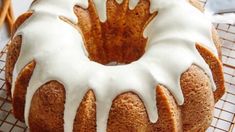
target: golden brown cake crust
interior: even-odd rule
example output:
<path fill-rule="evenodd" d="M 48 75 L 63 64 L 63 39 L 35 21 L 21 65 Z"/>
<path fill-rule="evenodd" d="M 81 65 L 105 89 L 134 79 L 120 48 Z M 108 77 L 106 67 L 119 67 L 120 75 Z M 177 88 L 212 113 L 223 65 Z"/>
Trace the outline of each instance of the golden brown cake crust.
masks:
<path fill-rule="evenodd" d="M 29 121 L 30 131 L 36 131 L 41 132 L 41 131 L 45 132 L 50 131 L 63 131 L 63 123 L 64 125 L 63 116 L 65 97 L 65 90 L 63 86 L 63 85 L 56 81 L 52 81 L 45 84 L 38 89 L 33 97 L 31 104 L 32 104 L 29 114 Z"/>
<path fill-rule="evenodd" d="M 170 92 L 163 86 L 156 86 L 158 112 L 159 116 L 157 123 L 153 124 L 150 122 L 143 103 L 137 95 L 131 92 L 127 92 L 117 96 L 112 105 L 109 115 L 107 131 L 135 132 L 136 131 L 157 131 L 166 132 L 173 131 L 177 132 L 184 131 L 204 131 L 209 125 L 212 118 L 214 102 L 218 100 L 224 93 L 224 81 L 221 61 L 204 47 L 197 43 L 196 47 L 202 56 L 209 65 L 213 73 L 213 76 L 217 86 L 217 90 L 213 93 L 211 89 L 211 84 L 210 80 L 203 70 L 196 65 L 192 65 L 187 71 L 182 74 L 180 82 L 185 100 L 183 106 L 178 106 Z M 119 5 L 113 0 L 108 0 L 108 21 L 105 23 L 100 23 L 93 4 L 90 5 L 87 11 L 75 5 L 74 10 L 78 17 L 82 18 L 78 26 L 80 26 L 84 39 L 86 43 L 86 47 L 92 60 L 105 64 L 111 61 L 117 61 L 121 63 L 128 63 L 138 59 L 143 54 L 146 41 L 142 36 L 143 29 L 156 13 L 152 15 L 148 13 L 149 7 L 149 0 L 140 0 L 140 3 L 133 12 L 127 9 L 128 0 L 124 0 L 123 4 Z M 29 115 L 29 121 L 30 131 L 34 132 L 39 131 L 63 131 L 63 116 L 65 97 L 65 90 L 63 85 L 56 81 L 50 81 L 43 85 L 37 90 L 32 99 Z M 73 131 L 77 131 L 92 132 L 96 131 L 96 115 L 95 96 L 91 89 L 85 95 L 78 109 L 75 119 Z M 17 78 L 13 98 L 13 112 L 17 119 L 24 120 L 24 112 L 25 94 L 27 90 L 27 86 L 33 72 L 36 62 L 32 60 L 29 64 L 24 67 Z M 22 36 L 15 36 L 9 45 L 6 64 L 6 82 L 8 85 L 8 92 L 10 93 L 11 82 L 13 69 L 19 55 L 22 40 Z M 32 13 L 28 12 L 19 17 L 15 24 L 15 31 Z M 213 30 L 213 38 L 220 56 L 221 54 L 220 43 L 214 29 Z M 117 21 L 113 19 L 116 11 L 122 11 L 120 16 L 118 16 Z M 195 4 L 195 0 L 190 0 L 190 3 L 201 9 L 199 5 Z M 123 18 L 126 14 L 130 17 Z M 116 41 L 110 41 L 111 38 Z"/>
<path fill-rule="evenodd" d="M 12 103 L 14 110 L 13 108 L 13 112 L 15 116 L 15 117 L 22 121 L 24 121 L 24 116 L 23 118 L 24 113 L 25 99 L 25 97 L 28 85 L 34 69 L 36 64 L 34 61 L 32 61 L 26 66 L 24 68 L 21 72 L 17 80 L 19 81 L 16 81 L 15 88 L 13 96 Z"/>

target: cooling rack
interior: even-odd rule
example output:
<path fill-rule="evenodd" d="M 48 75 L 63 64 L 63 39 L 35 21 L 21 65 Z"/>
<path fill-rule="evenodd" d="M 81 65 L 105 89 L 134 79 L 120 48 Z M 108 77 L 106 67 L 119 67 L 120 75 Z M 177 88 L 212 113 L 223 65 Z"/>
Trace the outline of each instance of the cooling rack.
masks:
<path fill-rule="evenodd" d="M 25 124 L 21 122 L 14 118 L 11 111 L 12 108 L 11 103 L 9 97 L 8 98 L 6 94 L 5 77 L 5 63 L 7 48 L 7 46 L 5 46 L 3 50 L 0 53 L 0 131 L 7 132 L 21 132 L 26 131 L 27 128 Z"/>
<path fill-rule="evenodd" d="M 214 117 L 211 126 L 208 130 L 208 132 L 235 132 L 235 124 L 234 126 L 235 120 L 235 25 L 221 24 L 216 24 L 215 26 L 217 30 L 221 40 L 222 44 L 222 56 L 224 68 L 225 85 L 227 89 L 226 93 L 225 94 L 218 102 L 215 106 Z"/>
<path fill-rule="evenodd" d="M 215 106 L 214 117 L 211 125 L 208 129 L 207 132 L 235 132 L 235 25 L 221 24 L 217 24 L 213 25 L 215 26 L 219 34 L 222 44 L 222 50 L 223 56 L 222 56 L 224 68 L 225 83 L 227 90 L 225 94 L 218 102 Z M 20 132 L 27 131 L 27 128 L 25 124 L 14 118 L 11 111 L 12 108 L 11 103 L 9 97 L 8 98 L 6 94 L 5 77 L 5 62 L 7 50 L 7 44 L 0 53 L 0 131 L 8 132 Z M 205 0 L 201 0 L 201 2 L 205 3 Z"/>

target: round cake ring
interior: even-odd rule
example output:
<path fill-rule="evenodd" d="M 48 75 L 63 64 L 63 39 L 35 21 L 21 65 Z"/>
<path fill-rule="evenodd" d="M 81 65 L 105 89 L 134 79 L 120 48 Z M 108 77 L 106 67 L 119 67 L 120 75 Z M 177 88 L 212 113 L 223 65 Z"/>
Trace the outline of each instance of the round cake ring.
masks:
<path fill-rule="evenodd" d="M 136 61 L 126 65 L 110 66 L 103 65 L 89 59 L 84 51 L 84 40 L 81 33 L 75 28 L 61 19 L 62 16 L 73 23 L 79 22 L 79 18 L 74 14 L 73 9 L 76 4 L 84 8 L 88 8 L 88 1 L 79 1 L 75 0 L 67 1 L 60 0 L 60 1 L 53 0 L 45 1 L 41 1 L 36 1 L 32 6 L 33 13 L 17 30 L 15 36 L 22 36 L 22 44 L 20 53 L 14 69 L 11 93 L 14 96 L 17 80 L 23 68 L 33 60 L 35 61 L 36 65 L 28 85 L 26 97 L 25 110 L 25 120 L 28 125 L 28 120 L 30 111 L 31 101 L 36 91 L 42 86 L 48 82 L 55 80 L 59 82 L 64 86 L 66 92 L 64 115 L 64 130 L 72 131 L 75 117 L 79 106 L 82 101 L 84 96 L 91 88 L 94 93 L 96 98 L 96 119 L 98 131 L 105 131 L 111 107 L 114 99 L 119 95 L 126 92 L 131 91 L 138 95 L 144 103 L 149 119 L 152 123 L 156 123 L 158 117 L 157 112 L 156 99 L 156 86 L 161 85 L 165 86 L 174 97 L 179 105 L 183 105 L 184 99 L 180 84 L 181 75 L 194 63 L 205 71 L 210 78 L 212 86 L 215 91 L 215 86 L 211 71 L 206 62 L 198 51 L 196 44 L 198 42 L 210 53 L 214 53 L 215 59 L 217 55 L 217 51 L 213 41 L 211 31 L 212 27 L 210 23 L 199 10 L 191 6 L 188 2 L 182 1 L 171 0 L 171 2 L 166 2 L 163 0 L 150 1 L 150 12 L 157 12 L 157 14 L 146 27 L 143 34 L 148 39 L 145 54 Z M 96 7 L 99 17 L 102 22 L 106 21 L 106 1 L 94 0 L 94 6 Z M 129 8 L 133 11 L 137 5 L 139 1 L 129 0 Z M 121 5 L 123 1 L 117 1 Z"/>

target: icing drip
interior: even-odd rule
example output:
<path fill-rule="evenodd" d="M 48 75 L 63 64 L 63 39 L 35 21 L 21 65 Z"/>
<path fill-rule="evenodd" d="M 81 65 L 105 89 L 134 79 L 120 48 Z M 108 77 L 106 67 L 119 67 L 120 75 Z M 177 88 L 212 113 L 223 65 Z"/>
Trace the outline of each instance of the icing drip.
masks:
<path fill-rule="evenodd" d="M 94 3 L 96 7 L 100 21 L 103 22 L 105 22 L 107 18 L 106 11 L 106 1 L 108 0 L 101 0 L 103 1 L 99 0 L 93 0 Z"/>
<path fill-rule="evenodd" d="M 106 1 L 108 0 L 93 0 L 94 3 L 96 7 L 98 14 L 99 18 L 101 22 L 105 22 L 107 20 L 106 5 Z M 137 5 L 139 1 L 140 0 L 129 0 L 129 9 L 133 10 Z M 122 0 L 116 0 L 117 3 L 120 4 L 124 1 Z"/>
<path fill-rule="evenodd" d="M 124 1 L 122 0 L 116 0 L 117 3 L 120 4 Z"/>
<path fill-rule="evenodd" d="M 130 0 L 129 3 L 129 9 L 132 10 L 136 7 L 139 1 L 140 0 Z"/>
<path fill-rule="evenodd" d="M 31 101 L 34 94 L 39 87 L 52 80 L 56 80 L 63 84 L 65 88 L 66 94 L 64 116 L 64 130 L 70 132 L 73 130 L 73 124 L 77 109 L 85 94 L 89 89 L 93 90 L 96 97 L 96 109 L 97 131 L 102 132 L 106 130 L 109 112 L 113 99 L 120 94 L 128 91 L 132 91 L 138 95 L 144 103 L 151 122 L 155 123 L 158 117 L 157 113 L 155 89 L 158 84 L 165 85 L 174 96 L 179 105 L 183 104 L 184 100 L 180 85 L 180 75 L 184 72 L 193 64 L 200 66 L 207 74 L 210 78 L 214 90 L 215 86 L 210 69 L 198 52 L 195 47 L 195 42 L 199 42 L 216 54 L 217 53 L 211 37 L 211 25 L 202 14 L 202 13 L 185 1 L 165 0 L 151 0 L 151 12 L 158 11 L 158 14 L 145 29 L 144 36 L 148 37 L 148 41 L 145 54 L 139 60 L 126 65 L 110 66 L 105 66 L 89 60 L 86 55 L 84 48 L 84 44 L 81 33 L 70 25 L 59 18 L 59 16 L 63 16 L 74 22 L 78 21 L 73 11 L 73 7 L 77 4 L 85 8 L 89 5 L 87 0 L 71 0 L 67 1 L 61 0 L 40 0 L 35 2 L 31 9 L 35 11 L 32 16 L 21 25 L 15 35 L 22 35 L 22 43 L 20 55 L 14 69 L 12 95 L 14 91 L 14 84 L 19 73 L 24 66 L 34 59 L 37 63 L 27 89 L 25 109 L 25 120 L 27 125 Z M 106 20 L 106 0 L 94 0 L 95 5 L 102 23 Z M 129 9 L 134 9 L 139 0 L 130 0 L 129 5 Z"/>
<path fill-rule="evenodd" d="M 36 2 L 32 5 L 31 10 L 33 10 L 37 13 L 40 12 L 44 12 L 48 14 L 51 14 L 55 16 L 64 16 L 70 20 L 75 23 L 77 23 L 77 18 L 75 14 L 74 13 L 73 7 L 70 5 L 78 5 L 84 8 L 87 8 L 88 6 L 88 0 L 70 0 L 67 2 L 66 2 L 63 0 L 37 0 L 39 1 L 34 1 Z"/>

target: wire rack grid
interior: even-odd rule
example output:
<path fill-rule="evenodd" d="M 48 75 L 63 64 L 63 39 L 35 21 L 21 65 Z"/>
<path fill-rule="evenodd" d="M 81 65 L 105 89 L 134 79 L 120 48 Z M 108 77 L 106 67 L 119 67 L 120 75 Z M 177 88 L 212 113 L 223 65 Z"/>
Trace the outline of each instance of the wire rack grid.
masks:
<path fill-rule="evenodd" d="M 225 83 L 227 90 L 225 94 L 218 102 L 215 106 L 214 117 L 211 125 L 208 129 L 207 132 L 235 132 L 235 25 L 221 24 L 217 24 L 213 25 L 215 26 L 219 34 L 222 44 L 222 50 L 223 56 L 222 56 L 224 68 Z M 0 131 L 8 132 L 20 132 L 27 131 L 27 128 L 25 124 L 21 122 L 14 118 L 11 111 L 12 108 L 11 103 L 9 97 L 8 98 L 6 94 L 5 77 L 5 62 L 7 50 L 7 46 L 5 46 L 3 50 L 0 53 Z M 203 4 L 206 0 L 202 0 Z"/>
<path fill-rule="evenodd" d="M 12 114 L 12 110 L 11 112 L 12 107 L 11 102 L 9 98 L 6 93 L 5 78 L 5 62 L 6 58 L 7 46 L 5 46 L 3 50 L 0 53 L 0 131 L 7 132 L 22 132 L 27 130 L 27 128 L 25 124 L 21 122 L 14 118 L 14 117 Z"/>

